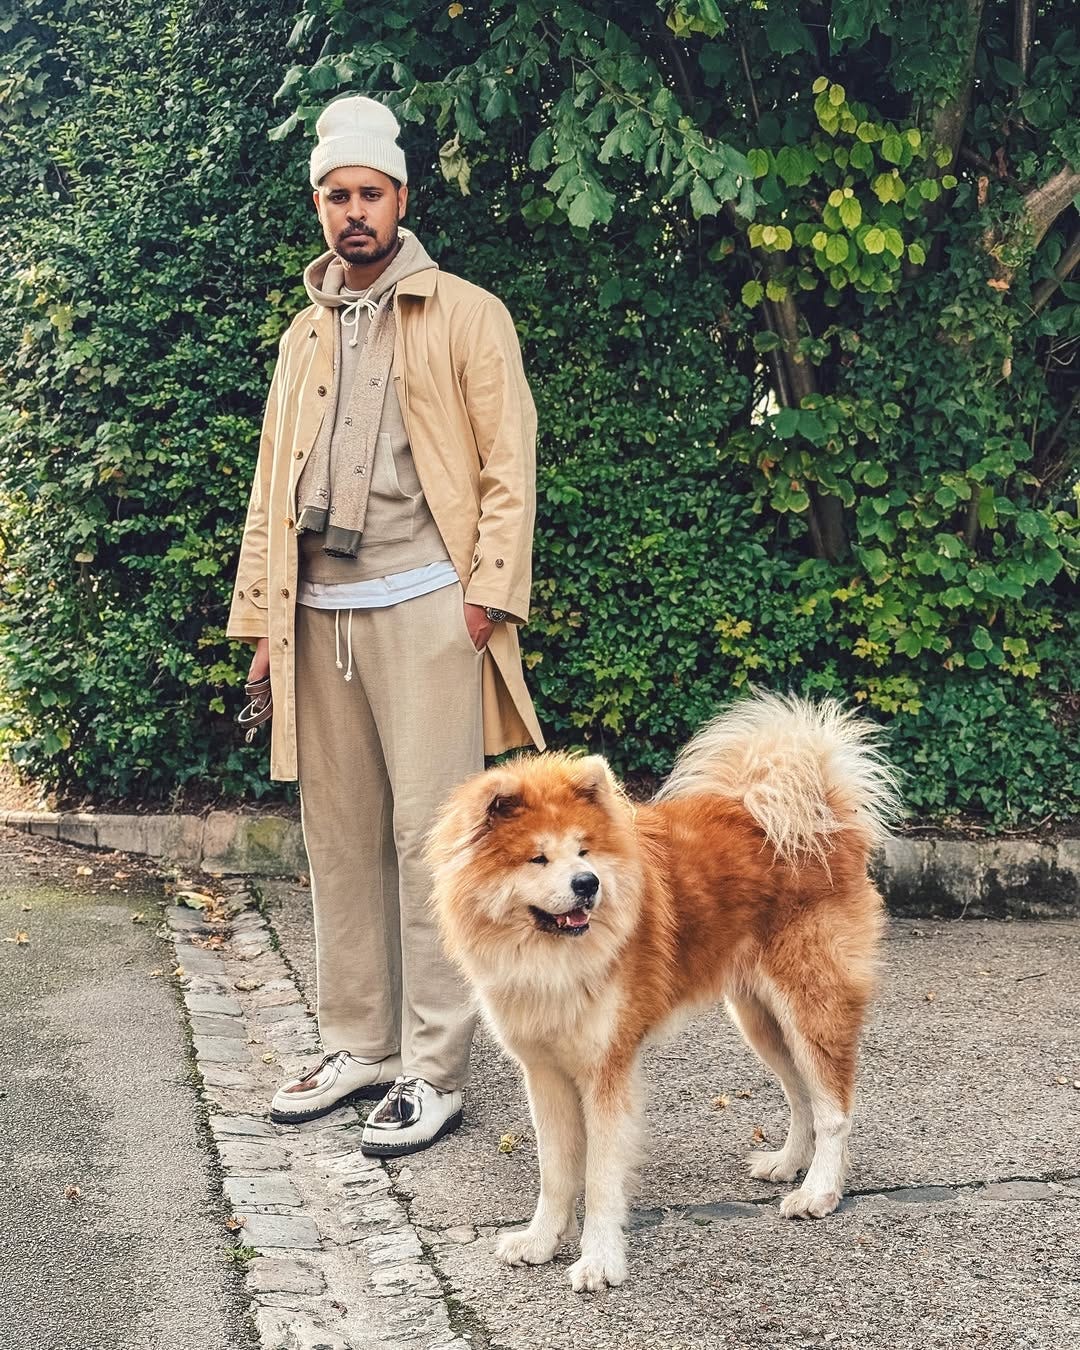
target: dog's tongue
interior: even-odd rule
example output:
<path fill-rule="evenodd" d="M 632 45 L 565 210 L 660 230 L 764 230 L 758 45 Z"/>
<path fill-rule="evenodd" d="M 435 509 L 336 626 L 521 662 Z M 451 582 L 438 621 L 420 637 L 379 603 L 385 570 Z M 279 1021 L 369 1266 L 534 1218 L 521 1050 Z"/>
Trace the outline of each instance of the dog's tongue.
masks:
<path fill-rule="evenodd" d="M 576 928 L 588 925 L 589 917 L 585 910 L 579 907 L 560 915 L 556 916 L 556 924 L 560 927 Z"/>

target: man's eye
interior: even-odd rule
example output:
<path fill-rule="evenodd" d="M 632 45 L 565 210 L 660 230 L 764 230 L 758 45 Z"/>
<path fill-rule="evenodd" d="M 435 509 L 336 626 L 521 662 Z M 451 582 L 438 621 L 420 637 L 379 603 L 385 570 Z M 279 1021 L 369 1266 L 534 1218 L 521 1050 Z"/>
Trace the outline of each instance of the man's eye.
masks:
<path fill-rule="evenodd" d="M 546 865 L 548 861 L 547 856 L 540 854 L 528 860 L 532 863 L 539 865 Z"/>

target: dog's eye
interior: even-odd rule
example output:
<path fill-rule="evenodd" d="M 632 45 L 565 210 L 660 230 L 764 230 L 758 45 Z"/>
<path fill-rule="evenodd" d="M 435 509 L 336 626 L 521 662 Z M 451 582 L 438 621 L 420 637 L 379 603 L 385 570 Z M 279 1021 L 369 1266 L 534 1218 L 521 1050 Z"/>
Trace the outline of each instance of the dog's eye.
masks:
<path fill-rule="evenodd" d="M 548 861 L 547 856 L 540 854 L 528 860 L 532 863 L 539 865 L 546 865 Z"/>
<path fill-rule="evenodd" d="M 578 857 L 584 857 L 588 856 L 589 850 L 584 848 L 579 850 Z"/>

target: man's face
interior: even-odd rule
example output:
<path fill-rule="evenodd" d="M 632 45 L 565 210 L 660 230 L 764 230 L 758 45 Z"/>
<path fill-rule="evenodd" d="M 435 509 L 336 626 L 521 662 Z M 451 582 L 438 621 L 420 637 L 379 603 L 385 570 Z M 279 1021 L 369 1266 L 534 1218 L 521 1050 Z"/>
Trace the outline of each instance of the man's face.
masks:
<path fill-rule="evenodd" d="M 396 188 L 393 180 L 379 171 L 362 167 L 346 167 L 331 171 L 312 195 L 328 246 L 348 265 L 365 266 L 376 263 L 393 254 L 398 244 L 398 222 L 404 217 L 408 194 L 407 187 Z"/>

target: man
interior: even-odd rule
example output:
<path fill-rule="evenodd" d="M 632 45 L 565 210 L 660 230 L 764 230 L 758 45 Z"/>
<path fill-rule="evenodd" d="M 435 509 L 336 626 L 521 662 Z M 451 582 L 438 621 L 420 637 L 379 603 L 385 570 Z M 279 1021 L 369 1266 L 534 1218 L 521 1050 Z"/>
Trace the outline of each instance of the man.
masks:
<path fill-rule="evenodd" d="M 430 883 L 421 850 L 435 813 L 452 787 L 483 766 L 483 756 L 542 739 L 521 672 L 516 626 L 528 619 L 535 487 L 535 414 L 511 317 L 495 296 L 438 269 L 413 234 L 398 228 L 408 201 L 406 164 L 393 114 L 372 99 L 349 96 L 323 110 L 311 159 L 312 195 L 328 248 L 304 273 L 310 304 L 283 336 L 268 401 L 227 633 L 257 643 L 248 679 L 270 678 L 272 688 L 271 775 L 280 781 L 299 778 L 316 932 L 321 1063 L 277 1091 L 270 1118 L 283 1123 L 316 1119 L 350 1098 L 381 1098 L 363 1129 L 362 1150 L 372 1156 L 400 1156 L 426 1147 L 458 1127 L 474 1019 L 461 983 L 442 955 L 427 906 Z"/>

